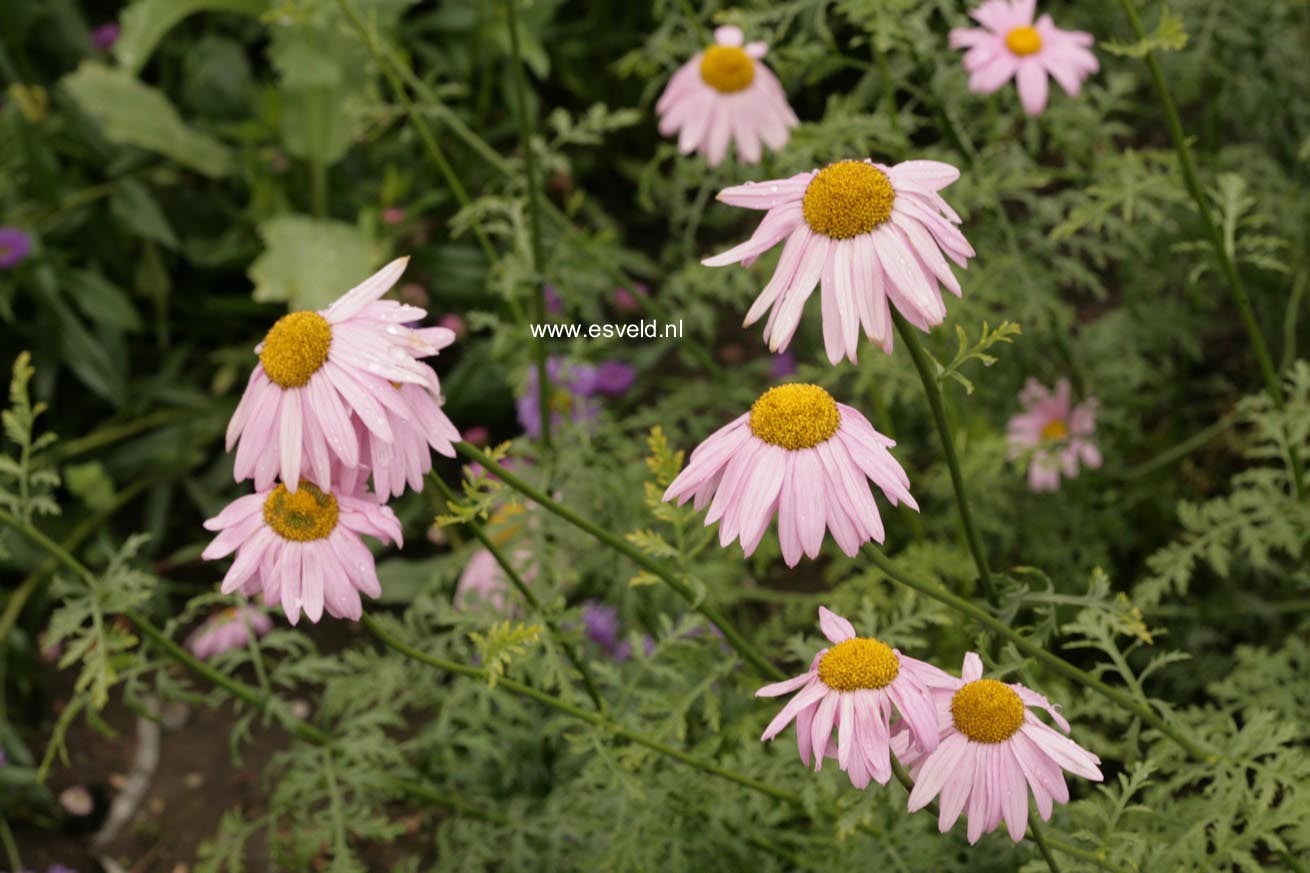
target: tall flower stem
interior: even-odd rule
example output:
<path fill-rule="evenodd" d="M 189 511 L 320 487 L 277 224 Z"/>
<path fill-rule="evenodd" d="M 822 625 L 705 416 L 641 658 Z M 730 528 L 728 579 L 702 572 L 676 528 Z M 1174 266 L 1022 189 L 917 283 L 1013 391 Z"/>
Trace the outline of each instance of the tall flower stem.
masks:
<path fill-rule="evenodd" d="M 640 567 L 661 579 L 723 633 L 724 640 L 763 675 L 775 679 L 785 678 L 781 671 L 764 657 L 745 636 L 730 623 L 718 609 L 704 602 L 677 572 L 663 563 L 649 557 L 626 541 L 556 501 L 499 464 L 489 456 L 466 441 L 461 441 L 454 446 L 464 456 L 477 462 L 503 482 L 535 503 L 628 558 Z"/>
<path fill-rule="evenodd" d="M 923 386 L 943 447 L 966 540 L 978 572 L 979 582 L 988 600 L 995 606 L 996 595 L 986 554 L 972 516 L 965 484 L 956 453 L 951 429 L 946 417 L 939 385 L 928 356 L 919 341 L 915 328 L 907 323 L 900 314 L 893 310 L 892 314 L 900 337 L 908 349 Z"/>
<path fill-rule="evenodd" d="M 905 574 L 890 561 L 882 551 L 871 545 L 866 545 L 863 553 L 892 580 L 941 603 L 961 614 L 967 616 L 1051 670 L 1105 697 L 1136 716 L 1174 742 L 1198 762 L 1213 763 L 1220 757 L 1173 727 L 1145 702 L 1107 684 L 1014 631 L 1006 624 L 972 602 L 951 592 L 937 583 L 914 578 Z"/>
<path fill-rule="evenodd" d="M 523 152 L 528 203 L 532 269 L 536 290 L 534 297 L 534 317 L 538 323 L 544 322 L 546 314 L 546 294 L 542 266 L 544 262 L 543 243 L 540 219 L 540 193 L 534 148 L 532 142 L 532 127 L 528 115 L 524 66 L 522 59 L 517 11 L 517 0 L 504 0 L 514 68 L 515 112 Z M 541 443 L 548 448 L 551 443 L 551 410 L 549 404 L 551 390 L 548 378 L 545 340 L 539 337 L 534 344 L 537 375 L 537 390 L 541 424 Z"/>
<path fill-rule="evenodd" d="M 1286 401 L 1279 377 L 1260 326 L 1231 251 L 1227 247 L 1224 236 L 1212 214 L 1209 202 L 1202 186 L 1178 111 L 1154 51 L 1146 50 L 1144 57 L 1164 114 L 1166 124 L 1177 155 L 1185 186 L 1195 205 L 1204 229 L 1243 323 L 1263 377 L 1268 395 L 1280 411 L 1285 408 Z M 1132 0 L 1119 0 L 1137 40 L 1146 40 L 1146 35 Z M 1305 497 L 1301 460 L 1293 445 L 1289 452 L 1295 490 L 1298 497 Z"/>
<path fill-rule="evenodd" d="M 464 524 L 492 556 L 515 588 L 534 611 L 543 616 L 549 629 L 569 661 L 579 673 L 589 697 L 597 709 L 603 711 L 605 706 L 585 660 L 576 647 L 570 644 L 554 619 L 546 616 L 540 601 L 480 524 L 471 521 Z M 443 495 L 452 508 L 458 501 L 458 497 L 448 485 L 435 473 L 429 473 L 427 478 Z"/>

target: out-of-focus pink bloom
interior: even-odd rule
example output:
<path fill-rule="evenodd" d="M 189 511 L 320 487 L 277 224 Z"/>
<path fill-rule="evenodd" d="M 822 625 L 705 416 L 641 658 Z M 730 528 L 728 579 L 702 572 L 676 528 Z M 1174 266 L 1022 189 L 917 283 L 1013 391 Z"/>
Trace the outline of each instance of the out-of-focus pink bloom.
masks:
<path fill-rule="evenodd" d="M 16 266 L 28 256 L 32 247 L 31 238 L 27 233 L 17 228 L 0 226 L 0 270 L 7 270 Z"/>
<path fill-rule="evenodd" d="M 251 630 L 260 638 L 272 630 L 273 624 L 271 618 L 262 610 L 248 606 L 228 608 L 213 615 L 193 633 L 187 642 L 187 647 L 197 657 L 205 661 L 231 650 L 245 647 L 249 643 Z"/>
<path fill-rule="evenodd" d="M 1016 82 L 1023 109 L 1029 116 L 1041 114 L 1048 101 L 1048 75 L 1056 80 L 1070 97 L 1076 96 L 1087 76 L 1099 69 L 1099 63 L 1090 49 L 1094 41 L 1091 33 L 1056 28 L 1049 15 L 1043 15 L 1034 23 L 1036 0 L 989 0 L 970 13 L 983 27 L 953 29 L 949 36 L 951 48 L 967 50 L 962 63 L 970 75 L 969 86 L 974 93 L 991 94 L 1013 78 Z"/>
<path fill-rule="evenodd" d="M 486 549 L 479 549 L 471 557 L 457 583 L 454 604 L 457 609 L 470 610 L 479 601 L 489 604 L 498 612 L 511 615 L 516 609 L 507 599 L 513 595 L 512 584 L 491 552 Z M 526 585 L 530 584 L 535 575 L 535 568 L 522 569 L 529 559 L 527 549 L 516 549 L 510 559 Z"/>
<path fill-rule="evenodd" d="M 107 52 L 113 47 L 120 35 L 121 29 L 117 22 L 108 22 L 93 29 L 90 34 L 90 39 L 94 47 L 101 52 Z"/>
<path fill-rule="evenodd" d="M 960 297 L 962 289 L 946 258 L 963 269 L 975 252 L 957 226 L 962 220 L 938 193 L 960 177 L 957 168 L 937 161 L 913 160 L 889 166 L 866 160 L 846 160 L 787 178 L 747 183 L 722 190 L 717 199 L 731 206 L 767 211 L 751 239 L 701 262 L 715 268 L 735 263 L 750 266 L 762 254 L 781 242 L 785 243 L 773 275 L 747 313 L 743 324 L 750 325 L 768 313 L 763 336 L 772 352 L 784 351 L 796 332 L 809 296 L 820 287 L 824 347 L 831 364 L 847 358 L 855 362 L 860 331 L 890 355 L 893 339 L 890 306 L 894 306 L 906 320 L 925 332 L 945 319 L 946 310 L 941 287 Z"/>
<path fill-rule="evenodd" d="M 490 433 L 488 428 L 484 426 L 475 426 L 467 429 L 464 433 L 464 439 L 471 444 L 478 446 L 485 446 L 489 441 L 490 437 Z"/>
<path fill-rule="evenodd" d="M 1067 738 L 1071 725 L 1046 697 L 1021 685 L 982 678 L 983 666 L 977 653 L 966 654 L 961 677 L 957 679 L 939 671 L 931 690 L 939 733 L 935 749 L 916 747 L 902 733 L 893 738 L 892 749 L 902 763 L 909 767 L 916 783 L 908 801 L 909 811 L 918 811 L 940 794 L 939 830 L 945 834 L 967 808 L 967 837 L 971 844 L 1004 822 L 1012 840 L 1021 841 L 1026 833 L 1029 813 L 1028 798 L 1030 790 L 1043 820 L 1050 820 L 1054 803 L 1068 803 L 1069 797 L 1063 770 L 1096 782 L 1103 780 L 1098 757 Z M 1043 723 L 1028 707 L 1044 709 L 1063 733 Z"/>
<path fill-rule="evenodd" d="M 730 140 L 735 144 L 738 161 L 745 164 L 759 163 L 763 144 L 777 152 L 789 139 L 789 129 L 799 123 L 776 76 L 760 61 L 768 52 L 764 42 L 745 43 L 741 29 L 724 25 L 714 31 L 715 43 L 691 58 L 672 77 L 656 105 L 660 133 L 667 137 L 678 133 L 678 148 L 684 155 L 699 151 L 710 166 L 717 166 L 726 155 Z"/>
<path fill-rule="evenodd" d="M 648 297 L 649 289 L 644 283 L 635 283 L 634 288 L 617 287 L 614 291 L 612 299 L 613 304 L 618 311 L 626 313 L 636 311 L 642 308 L 640 298 Z"/>
<path fill-rule="evenodd" d="M 607 396 L 618 396 L 625 393 L 634 383 L 636 379 L 636 371 L 634 367 L 626 362 L 615 360 L 609 360 L 601 363 L 595 368 L 594 379 L 594 391 Z"/>
<path fill-rule="evenodd" d="M 453 332 L 456 338 L 462 338 L 467 332 L 467 323 L 461 316 L 455 313 L 447 313 L 438 320 L 438 325 Z"/>
<path fill-rule="evenodd" d="M 406 217 L 406 212 L 403 208 L 397 207 L 387 207 L 381 210 L 381 218 L 384 223 L 392 225 L 397 225 L 405 221 Z"/>
<path fill-rule="evenodd" d="M 1079 473 L 1081 464 L 1091 468 L 1099 468 L 1103 459 L 1095 442 L 1096 398 L 1089 398 L 1075 406 L 1072 402 L 1070 384 L 1067 379 L 1059 380 L 1053 392 L 1033 378 L 1029 378 L 1019 398 L 1025 410 L 1010 419 L 1006 430 L 1011 461 L 1028 461 L 1028 483 L 1034 491 L 1054 491 L 1058 489 L 1061 476 L 1074 479 Z"/>
<path fill-rule="evenodd" d="M 746 412 L 708 437 L 692 453 L 687 465 L 667 489 L 662 500 L 684 503 L 693 498 L 696 510 L 710 508 L 704 524 L 719 522 L 719 542 L 725 547 L 738 537 L 747 556 L 757 548 L 775 515 L 782 554 L 788 566 L 796 566 L 802 554 L 817 558 L 827 529 L 845 554 L 854 558 L 863 542 L 884 540 L 884 526 L 866 480 L 871 480 L 894 506 L 901 502 L 917 511 L 905 471 L 887 450 L 896 443 L 878 432 L 859 411 L 838 402 L 817 385 L 791 383 L 770 389 Z"/>

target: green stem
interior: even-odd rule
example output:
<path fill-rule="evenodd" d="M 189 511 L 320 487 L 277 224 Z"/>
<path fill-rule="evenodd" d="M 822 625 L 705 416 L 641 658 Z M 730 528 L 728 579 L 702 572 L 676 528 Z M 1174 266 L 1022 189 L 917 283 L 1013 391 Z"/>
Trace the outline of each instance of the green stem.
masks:
<path fill-rule="evenodd" d="M 1172 447 L 1141 463 L 1112 474 L 1113 478 L 1124 480 L 1139 478 L 1171 465 L 1195 451 L 1229 428 L 1233 422 L 1232 415 L 1224 417 Z"/>
<path fill-rule="evenodd" d="M 24 869 L 17 845 L 7 820 L 4 816 L 0 814 L 0 841 L 3 845 L 8 862 L 12 870 L 17 871 Z"/>
<path fill-rule="evenodd" d="M 973 520 L 965 485 L 955 450 L 953 436 L 945 414 L 939 385 L 927 354 L 920 343 L 914 327 L 906 322 L 901 315 L 893 310 L 893 317 L 898 333 L 908 349 L 924 388 L 943 447 L 967 543 L 978 571 L 978 579 L 986 597 L 994 606 L 997 601 L 986 554 Z"/>
<path fill-rule="evenodd" d="M 1178 111 L 1154 51 L 1148 50 L 1144 55 L 1179 162 L 1185 186 L 1193 201 L 1243 323 L 1263 377 L 1266 390 L 1278 410 L 1284 410 L 1286 403 L 1281 383 L 1246 289 L 1219 227 L 1214 221 L 1206 195 L 1203 189 Z M 1146 35 L 1132 0 L 1120 0 L 1120 4 L 1138 40 L 1146 40 Z M 1293 445 L 1289 454 L 1297 497 L 1305 497 L 1301 465 L 1298 453 Z"/>
<path fill-rule="evenodd" d="M 1037 846 L 1045 861 L 1051 873 L 1060 873 L 1060 869 L 1049 847 L 1042 828 L 1037 819 L 1030 814 L 1028 824 L 1028 834 Z"/>
<path fill-rule="evenodd" d="M 549 629 L 567 658 L 581 676 L 588 695 L 597 709 L 604 712 L 605 706 L 585 660 L 574 646 L 570 645 L 556 621 L 546 614 L 540 601 L 479 523 L 470 520 L 464 524 L 492 556 L 515 588 L 536 613 L 542 615 Z M 458 503 L 458 496 L 436 473 L 429 473 L 427 479 L 443 494 L 452 510 Z"/>
<path fill-rule="evenodd" d="M 1138 717 L 1182 748 L 1189 756 L 1203 763 L 1212 763 L 1219 760 L 1220 756 L 1204 748 L 1195 741 L 1171 726 L 1145 702 L 1134 699 L 1132 695 L 1112 687 L 1012 630 L 1008 625 L 968 600 L 953 593 L 937 583 L 913 578 L 900 571 L 882 551 L 871 545 L 866 545 L 864 552 L 889 578 L 947 606 L 956 611 L 971 618 L 1001 638 L 1010 642 L 1019 650 L 1059 674 L 1100 694 Z"/>
<path fill-rule="evenodd" d="M 538 323 L 544 323 L 546 314 L 546 291 L 542 269 L 544 262 L 543 240 L 540 223 L 540 196 L 531 123 L 528 117 L 525 74 L 523 65 L 516 5 L 519 0 L 504 0 L 514 67 L 515 112 L 524 158 L 529 215 L 529 226 L 531 242 L 531 264 L 536 290 L 534 298 L 534 317 Z M 548 377 L 546 344 L 544 338 L 537 337 L 534 346 L 536 364 L 538 404 L 542 445 L 549 448 L 551 443 L 552 410 L 549 403 L 551 391 Z"/>
<path fill-rule="evenodd" d="M 502 481 L 535 503 L 627 557 L 640 567 L 661 579 L 722 632 L 725 641 L 765 676 L 777 679 L 785 678 L 784 674 L 764 657 L 716 608 L 704 602 L 684 579 L 663 563 L 649 557 L 626 541 L 562 505 L 502 466 L 485 453 L 469 443 L 462 441 L 456 444 L 456 449 L 466 457 L 477 462 Z"/>

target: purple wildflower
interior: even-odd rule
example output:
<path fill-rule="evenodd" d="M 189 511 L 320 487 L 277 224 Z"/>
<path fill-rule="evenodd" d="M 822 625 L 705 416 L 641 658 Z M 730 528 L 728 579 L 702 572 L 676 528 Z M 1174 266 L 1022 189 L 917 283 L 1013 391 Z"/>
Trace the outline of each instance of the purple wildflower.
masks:
<path fill-rule="evenodd" d="M 30 253 L 32 244 L 30 236 L 18 228 L 0 226 L 0 269 L 11 269 L 25 259 Z"/>

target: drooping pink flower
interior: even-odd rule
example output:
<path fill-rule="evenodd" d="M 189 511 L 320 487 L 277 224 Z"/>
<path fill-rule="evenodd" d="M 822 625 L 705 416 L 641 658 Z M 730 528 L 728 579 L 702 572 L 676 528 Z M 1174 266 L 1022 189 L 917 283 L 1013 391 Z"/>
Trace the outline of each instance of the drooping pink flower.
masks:
<path fill-rule="evenodd" d="M 1099 468 L 1102 463 L 1102 457 L 1094 441 L 1097 400 L 1091 397 L 1076 405 L 1072 403 L 1070 382 L 1060 378 L 1053 392 L 1033 378 L 1029 378 L 1019 398 L 1026 410 L 1011 418 L 1006 429 L 1011 461 L 1028 461 L 1028 483 L 1035 492 L 1058 490 L 1061 476 L 1074 479 L 1080 471 L 1080 463 L 1090 468 Z"/>
<path fill-rule="evenodd" d="M 902 502 L 917 511 L 905 472 L 887 450 L 896 443 L 878 432 L 857 409 L 838 403 L 819 386 L 795 383 L 770 388 L 743 414 L 711 435 L 693 451 L 688 464 L 663 494 L 664 501 L 676 500 L 680 505 L 693 498 L 696 510 L 710 507 L 704 524 L 720 523 L 719 540 L 722 547 L 739 538 L 746 556 L 753 553 L 776 514 L 781 551 L 788 566 L 796 566 L 802 553 L 817 558 L 827 528 L 845 555 L 855 556 L 863 542 L 884 540 L 884 527 L 866 478 L 872 481 L 894 506 Z"/>
<path fill-rule="evenodd" d="M 720 192 L 717 199 L 732 206 L 767 211 L 751 239 L 701 263 L 715 268 L 738 262 L 749 267 L 761 254 L 786 240 L 774 274 L 748 312 L 743 323 L 748 326 L 769 312 L 763 336 L 772 352 L 785 351 L 799 324 L 805 305 L 816 286 L 820 286 L 824 344 L 829 359 L 834 365 L 846 356 L 855 362 L 860 330 L 889 354 L 894 341 L 889 306 L 893 305 L 912 324 L 925 331 L 942 322 L 946 314 L 941 285 L 959 297 L 962 289 L 946 260 L 947 256 L 963 269 L 975 252 L 956 225 L 962 220 L 937 192 L 958 179 L 960 171 L 946 163 L 918 160 L 887 166 L 867 160 L 846 160 L 787 178 L 734 186 Z"/>
<path fill-rule="evenodd" d="M 296 311 L 279 320 L 256 350 L 260 359 L 227 429 L 227 450 L 238 444 L 233 472 L 238 481 L 253 477 L 257 491 L 268 491 L 277 476 L 294 493 L 303 473 L 317 482 L 331 482 L 334 463 L 349 468 L 366 467 L 387 456 L 421 463 L 412 450 L 416 434 L 425 438 L 433 449 L 453 458 L 457 432 L 441 410 L 440 384 L 432 368 L 418 360 L 453 342 L 453 333 L 445 328 L 411 329 L 407 325 L 426 316 L 424 309 L 381 298 L 403 273 L 408 258 L 394 260 L 321 312 Z M 378 493 L 386 493 L 396 478 L 388 467 Z M 407 465 L 400 479 L 410 479 L 414 470 Z"/>
<path fill-rule="evenodd" d="M 205 560 L 215 560 L 236 552 L 236 558 L 221 583 L 225 595 L 239 590 L 248 597 L 261 592 L 266 605 L 281 605 L 291 624 L 297 624 L 302 609 L 311 622 L 318 622 L 324 610 L 334 617 L 358 620 L 362 613 L 361 593 L 376 599 L 382 592 L 373 556 L 360 537 L 367 534 L 385 543 L 403 544 L 401 525 L 389 507 L 380 505 L 361 490 L 347 491 L 338 483 L 335 490 L 325 490 L 303 479 L 294 493 L 283 484 L 236 499 L 217 516 L 205 522 L 206 529 L 220 532 L 201 555 Z"/>
<path fill-rule="evenodd" d="M 815 769 L 820 770 L 824 757 L 837 757 L 839 769 L 847 773 L 854 787 L 865 788 L 871 779 L 885 785 L 892 774 L 890 756 L 893 715 L 899 715 L 915 745 L 925 754 L 937 749 L 938 729 L 929 688 L 942 680 L 936 667 L 906 656 L 876 638 L 858 636 L 848 620 L 820 606 L 819 619 L 823 633 L 833 645 L 816 653 L 808 672 L 757 690 L 756 697 L 775 697 L 798 691 L 767 727 L 761 739 L 768 742 L 795 719 L 799 757 L 808 766 L 813 755 Z M 832 742 L 832 730 L 837 730 L 836 744 Z"/>
<path fill-rule="evenodd" d="M 1070 97 L 1076 96 L 1087 76 L 1099 69 L 1099 63 L 1090 49 L 1094 41 L 1091 33 L 1056 28 L 1049 15 L 1043 15 L 1034 23 L 1036 0 L 988 0 L 969 14 L 983 27 L 953 29 L 949 36 L 950 47 L 968 50 L 963 59 L 964 68 L 970 73 L 969 86 L 972 91 L 983 94 L 993 93 L 1013 78 L 1016 82 L 1024 112 L 1031 116 L 1041 114 L 1048 101 L 1048 75 L 1056 80 Z"/>
<path fill-rule="evenodd" d="M 1029 790 L 1043 820 L 1050 820 L 1054 803 L 1068 803 L 1069 795 L 1062 771 L 1100 782 L 1099 758 L 1066 737 L 1070 724 L 1047 698 L 1023 686 L 982 678 L 982 661 L 976 653 L 965 655 L 961 678 L 934 683 L 932 693 L 940 735 L 935 751 L 914 747 L 906 736 L 894 738 L 893 749 L 902 763 L 909 766 L 916 783 L 908 802 L 910 812 L 920 810 L 940 794 L 939 828 L 944 834 L 967 809 L 969 843 L 1005 823 L 1009 834 L 1017 843 L 1027 830 Z M 1064 735 L 1041 721 L 1027 707 L 1043 708 L 1063 731 Z"/>
<path fill-rule="evenodd" d="M 251 630 L 258 638 L 272 631 L 272 619 L 262 610 L 248 606 L 226 608 L 209 617 L 188 639 L 187 647 L 198 659 L 207 660 L 231 650 L 244 647 L 249 643 Z"/>
<path fill-rule="evenodd" d="M 738 160 L 746 164 L 758 163 L 762 154 L 761 142 L 775 152 L 785 145 L 789 137 L 789 129 L 799 123 L 777 78 L 761 61 L 767 52 L 767 45 L 761 41 L 744 44 L 742 30 L 732 26 L 721 26 L 714 31 L 715 43 L 694 56 L 673 75 L 655 107 L 660 118 L 659 131 L 665 137 L 678 133 L 678 149 L 685 155 L 699 150 L 711 167 L 718 165 L 726 154 L 730 140 L 735 143 Z"/>

